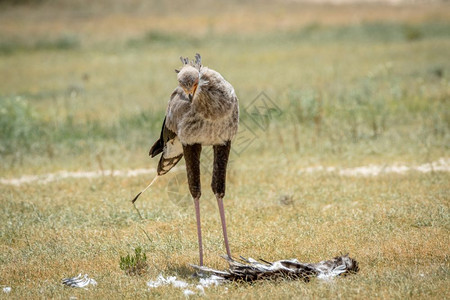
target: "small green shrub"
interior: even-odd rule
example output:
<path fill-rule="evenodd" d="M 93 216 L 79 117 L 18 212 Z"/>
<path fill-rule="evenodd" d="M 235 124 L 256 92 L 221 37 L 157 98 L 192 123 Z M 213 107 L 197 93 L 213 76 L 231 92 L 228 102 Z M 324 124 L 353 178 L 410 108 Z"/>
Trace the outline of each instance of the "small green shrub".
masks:
<path fill-rule="evenodd" d="M 10 41 L 1 41 L 0 44 L 0 54 L 5 54 L 3 55 L 11 54 L 17 50 L 19 48 L 20 48 L 17 44 Z"/>
<path fill-rule="evenodd" d="M 406 39 L 406 40 L 411 41 L 418 40 L 422 38 L 423 36 L 423 34 L 419 28 L 408 25 L 407 25 L 403 27 L 403 33 Z"/>
<path fill-rule="evenodd" d="M 199 46 L 202 40 L 203 39 L 192 36 L 186 35 L 181 35 L 173 33 L 163 31 L 155 30 L 151 30 L 144 34 L 142 37 L 130 39 L 127 44 L 132 47 L 135 47 L 147 45 L 168 45 L 195 46 Z"/>
<path fill-rule="evenodd" d="M 31 50 L 68 50 L 78 48 L 81 44 L 79 39 L 77 36 L 69 35 L 64 35 L 60 37 L 59 38 L 50 40 L 44 39 L 39 40 L 31 47 Z"/>
<path fill-rule="evenodd" d="M 63 50 L 69 50 L 76 49 L 80 47 L 81 43 L 80 39 L 76 36 L 72 35 L 63 35 L 55 39 L 39 38 L 34 40 L 28 41 L 20 39 L 16 39 L 4 40 L 0 41 L 0 55 L 9 55 L 13 54 L 17 52 L 32 51 Z"/>
<path fill-rule="evenodd" d="M 0 102 L 0 154 L 10 154 L 15 152 L 19 149 L 22 149 L 28 152 L 35 146 L 34 141 L 45 135 L 36 117 L 27 101 L 19 97 L 9 97 L 5 98 L 1 97 Z"/>
<path fill-rule="evenodd" d="M 135 254 L 133 255 L 128 254 L 128 255 L 124 257 L 120 256 L 120 268 L 125 271 L 126 275 L 142 275 L 146 273 L 148 267 L 147 262 L 146 254 L 142 253 L 142 249 L 141 247 L 137 247 L 136 249 L 135 247 Z"/>

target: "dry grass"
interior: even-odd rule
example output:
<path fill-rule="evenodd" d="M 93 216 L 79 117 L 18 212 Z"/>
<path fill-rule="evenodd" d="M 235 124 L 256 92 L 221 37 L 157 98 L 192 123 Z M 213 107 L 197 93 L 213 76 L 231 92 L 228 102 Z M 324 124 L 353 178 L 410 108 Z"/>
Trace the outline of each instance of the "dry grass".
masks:
<path fill-rule="evenodd" d="M 262 295 L 274 297 L 332 297 L 359 298 L 410 297 L 415 298 L 448 296 L 448 246 L 449 240 L 448 175 L 441 173 L 426 175 L 417 174 L 386 176 L 375 178 L 344 178 L 327 175 L 295 176 L 296 168 L 286 166 L 281 174 L 278 168 L 266 165 L 267 172 L 253 179 L 251 170 L 234 172 L 226 199 L 226 209 L 233 252 L 237 255 L 260 257 L 270 260 L 294 257 L 307 262 L 318 261 L 347 251 L 358 260 L 362 268 L 359 274 L 327 284 L 314 281 L 308 284 L 302 282 L 260 283 L 253 285 L 230 285 L 225 295 L 224 286 L 207 290 L 208 297 L 257 298 Z M 188 281 L 192 271 L 187 265 L 197 261 L 197 247 L 193 209 L 189 200 L 177 202 L 165 192 L 165 187 L 175 173 L 163 179 L 149 194 L 139 200 L 138 207 L 145 220 L 140 220 L 129 201 L 133 192 L 143 186 L 142 178 L 126 179 L 71 180 L 42 186 L 26 186 L 21 189 L 2 187 L 2 238 L 1 261 L 2 283 L 13 287 L 13 294 L 20 298 L 81 296 L 107 298 L 116 297 L 116 293 L 129 297 L 180 296 L 182 291 L 163 288 L 148 291 L 145 285 L 146 280 L 153 279 L 160 273 L 177 276 Z M 205 191 L 202 201 L 206 261 L 211 267 L 222 268 L 226 265 L 219 255 L 224 252 L 217 209 L 210 191 Z M 145 277 L 127 277 L 119 267 L 119 258 L 141 245 L 148 256 L 149 270 Z M 99 282 L 99 286 L 89 291 L 79 291 L 62 287 L 60 279 L 84 271 Z M 286 205 L 281 198 L 289 194 L 293 200 Z M 186 185 L 181 185 L 180 192 L 187 193 Z M 209 176 L 204 176 L 203 182 L 209 182 Z"/>
<path fill-rule="evenodd" d="M 330 25 L 343 25 L 376 22 L 399 22 L 416 23 L 430 21 L 446 21 L 450 16 L 450 11 L 447 3 L 401 5 L 379 4 L 315 5 L 292 1 L 245 1 L 238 6 L 234 3 L 211 3 L 207 1 L 195 1 L 187 5 L 182 2 L 161 3 L 157 1 L 144 2 L 140 1 L 123 3 L 106 1 L 97 1 L 93 4 L 89 1 L 78 1 L 76 5 L 70 1 L 61 1 L 58 5 L 50 1 L 36 6 L 21 6 L 5 7 L 0 14 L 0 36 L 7 38 L 21 38 L 26 39 L 56 37 L 67 34 L 77 34 L 87 43 L 123 40 L 139 36 L 148 31 L 176 32 L 189 36 L 201 36 L 207 34 L 242 33 L 257 34 L 261 32 L 276 32 L 295 29 L 311 24 Z"/>
<path fill-rule="evenodd" d="M 173 69 L 179 66 L 177 56 L 201 53 L 206 64 L 222 72 L 234 86 L 240 98 L 242 122 L 256 134 L 253 142 L 244 150 L 238 146 L 242 139 L 235 141 L 225 204 L 233 254 L 275 260 L 294 257 L 302 261 L 314 262 L 348 252 L 360 262 L 361 273 L 331 282 L 263 282 L 252 284 L 233 284 L 206 289 L 207 298 L 415 298 L 449 298 L 449 175 L 445 172 L 390 174 L 374 177 L 343 177 L 329 173 L 299 174 L 298 169 L 317 165 L 351 167 L 370 164 L 384 165 L 394 162 L 417 165 L 449 156 L 450 133 L 448 108 L 450 67 L 449 63 L 448 4 L 426 5 L 368 5 L 322 6 L 260 2 L 208 7 L 201 1 L 182 11 L 177 3 L 162 7 L 130 0 L 129 4 L 99 2 L 45 2 L 39 5 L 9 6 L 0 8 L 0 155 L 0 177 L 7 178 L 65 170 L 130 169 L 155 166 L 157 162 L 145 156 L 152 140 L 158 135 L 167 100 L 176 83 Z M 13 287 L 9 298 L 181 298 L 182 292 L 169 286 L 148 290 L 146 282 L 161 273 L 194 282 L 189 264 L 198 262 L 194 212 L 182 168 L 165 176 L 137 202 L 141 219 L 129 201 L 147 183 L 151 176 L 61 180 L 45 185 L 35 183 L 16 187 L 0 185 L 0 285 Z M 218 211 L 210 187 L 209 158 L 204 154 L 202 209 L 206 263 L 213 268 L 227 267 L 220 255 L 224 253 Z M 271 119 L 262 130 L 244 110 L 263 90 L 282 111 Z M 120 257 L 131 253 L 140 246 L 146 254 L 149 267 L 145 276 L 128 276 L 119 268 Z M 100 284 L 87 291 L 63 287 L 61 279 L 86 272 Z M 248 139 L 249 131 L 240 134 Z"/>

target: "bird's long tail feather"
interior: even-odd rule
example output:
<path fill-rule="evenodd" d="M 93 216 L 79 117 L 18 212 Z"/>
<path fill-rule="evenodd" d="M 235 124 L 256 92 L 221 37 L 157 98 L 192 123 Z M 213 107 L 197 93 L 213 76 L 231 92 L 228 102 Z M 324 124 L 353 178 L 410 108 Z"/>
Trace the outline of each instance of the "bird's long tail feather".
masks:
<path fill-rule="evenodd" d="M 148 188 L 150 188 L 155 181 L 156 181 L 159 176 L 160 175 L 156 175 L 154 178 L 147 187 L 136 195 L 131 202 L 134 204 L 137 199 L 138 199 L 141 194 L 145 192 Z"/>

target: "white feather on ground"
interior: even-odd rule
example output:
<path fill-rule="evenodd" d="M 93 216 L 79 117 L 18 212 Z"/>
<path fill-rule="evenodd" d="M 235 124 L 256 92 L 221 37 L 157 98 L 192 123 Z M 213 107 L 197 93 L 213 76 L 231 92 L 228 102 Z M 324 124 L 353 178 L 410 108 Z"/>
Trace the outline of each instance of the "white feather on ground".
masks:
<path fill-rule="evenodd" d="M 63 284 L 71 287 L 82 288 L 87 289 L 87 286 L 91 285 L 96 286 L 97 284 L 97 282 L 93 279 L 88 277 L 88 275 L 86 274 L 82 276 L 81 272 L 78 276 L 74 277 L 66 278 L 62 280 L 62 282 Z"/>
<path fill-rule="evenodd" d="M 173 287 L 182 289 L 185 296 L 193 295 L 198 293 L 203 294 L 205 293 L 205 289 L 213 285 L 215 286 L 220 284 L 223 282 L 223 278 L 213 275 L 207 278 L 202 278 L 199 280 L 199 284 L 195 285 L 191 284 L 181 280 L 178 280 L 176 276 L 171 276 L 165 277 L 160 274 L 156 280 L 151 280 L 147 282 L 147 286 L 151 289 L 169 285 L 173 286 Z M 197 289 L 197 292 L 193 291 Z"/>

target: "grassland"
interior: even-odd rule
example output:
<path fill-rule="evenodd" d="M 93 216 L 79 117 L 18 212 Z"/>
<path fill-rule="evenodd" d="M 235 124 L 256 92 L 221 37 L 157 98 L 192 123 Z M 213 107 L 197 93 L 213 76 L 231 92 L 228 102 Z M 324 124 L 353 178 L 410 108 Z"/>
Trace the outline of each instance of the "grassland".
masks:
<path fill-rule="evenodd" d="M 344 177 L 326 173 L 299 174 L 301 168 L 318 165 L 342 167 L 389 163 L 422 164 L 449 156 L 450 134 L 450 60 L 449 4 L 387 7 L 382 5 L 321 6 L 292 4 L 281 6 L 263 2 L 258 5 L 233 3 L 206 9 L 201 1 L 184 10 L 153 4 L 107 5 L 102 0 L 91 6 L 62 1 L 57 5 L 43 3 L 14 6 L 2 4 L 0 19 L 0 178 L 9 178 L 60 171 L 119 170 L 156 167 L 157 161 L 147 158 L 148 148 L 158 135 L 168 97 L 176 84 L 174 69 L 179 67 L 178 57 L 202 53 L 204 64 L 221 72 L 234 86 L 240 99 L 242 130 L 234 146 L 225 205 L 233 254 L 273 260 L 294 257 L 310 263 L 348 252 L 360 262 L 361 273 L 331 282 L 263 282 L 252 285 L 234 284 L 207 289 L 208 298 L 449 298 L 449 176 L 447 172 L 387 174 L 376 177 Z M 167 287 L 149 290 L 144 283 L 160 274 L 175 275 L 193 283 L 189 264 L 197 262 L 195 220 L 183 169 L 167 175 L 137 203 L 142 219 L 128 202 L 152 176 L 60 180 L 48 184 L 0 185 L 0 285 L 13 287 L 11 293 L 0 297 L 25 298 L 124 298 L 183 297 L 179 290 Z M 202 210 L 207 264 L 217 268 L 225 268 L 218 212 L 209 186 L 208 157 L 204 155 Z M 132 252 L 140 246 L 146 254 L 150 270 L 143 276 L 128 276 L 119 267 L 120 257 Z M 62 278 L 86 272 L 100 283 L 90 291 L 69 289 L 59 284 Z M 276 110 L 268 118 L 256 119 L 252 113 L 262 91 Z"/>

